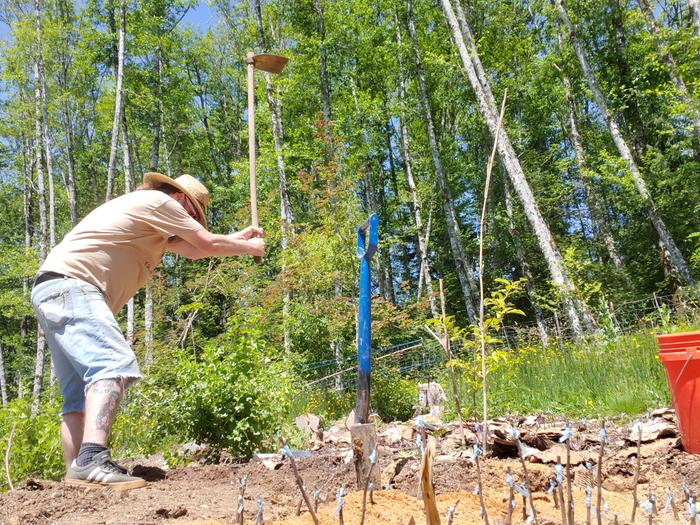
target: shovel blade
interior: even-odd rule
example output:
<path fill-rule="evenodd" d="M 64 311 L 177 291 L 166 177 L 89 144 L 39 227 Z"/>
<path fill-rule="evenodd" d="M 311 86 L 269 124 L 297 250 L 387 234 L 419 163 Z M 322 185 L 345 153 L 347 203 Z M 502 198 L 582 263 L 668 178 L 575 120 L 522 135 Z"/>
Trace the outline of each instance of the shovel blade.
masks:
<path fill-rule="evenodd" d="M 288 62 L 288 58 L 280 56 L 268 54 L 258 54 L 253 57 L 254 68 L 274 74 L 279 74 L 284 69 Z"/>

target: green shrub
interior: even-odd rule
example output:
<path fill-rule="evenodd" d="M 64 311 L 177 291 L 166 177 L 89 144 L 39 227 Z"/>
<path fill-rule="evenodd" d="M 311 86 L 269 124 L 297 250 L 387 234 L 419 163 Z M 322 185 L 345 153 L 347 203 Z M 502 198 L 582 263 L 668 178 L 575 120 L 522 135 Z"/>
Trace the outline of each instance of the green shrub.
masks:
<path fill-rule="evenodd" d="M 60 403 L 50 401 L 43 405 L 35 418 L 30 418 L 31 402 L 30 398 L 12 400 L 5 408 L 0 409 L 0 457 L 4 458 L 13 424 L 16 424 L 11 444 L 9 465 L 11 478 L 15 484 L 29 477 L 35 477 L 43 479 L 60 479 L 64 473 L 64 466 L 60 434 Z M 4 474 L 0 479 L 0 490 L 5 490 L 9 488 Z"/>
<path fill-rule="evenodd" d="M 387 370 L 378 370 L 373 374 L 372 381 L 371 400 L 372 410 L 378 414 L 383 421 L 405 421 L 411 419 L 418 403 L 418 389 L 416 381 L 400 376 L 398 372 Z"/>
<path fill-rule="evenodd" d="M 171 435 L 180 435 L 185 439 L 208 444 L 216 448 L 225 449 L 235 455 L 246 455 L 258 450 L 264 445 L 266 438 L 273 444 L 275 435 L 280 430 L 289 409 L 290 379 L 283 362 L 267 355 L 262 338 L 251 330 L 233 326 L 223 338 L 208 344 L 198 358 L 182 354 L 175 368 L 175 390 L 163 400 L 165 417 L 159 430 Z"/>

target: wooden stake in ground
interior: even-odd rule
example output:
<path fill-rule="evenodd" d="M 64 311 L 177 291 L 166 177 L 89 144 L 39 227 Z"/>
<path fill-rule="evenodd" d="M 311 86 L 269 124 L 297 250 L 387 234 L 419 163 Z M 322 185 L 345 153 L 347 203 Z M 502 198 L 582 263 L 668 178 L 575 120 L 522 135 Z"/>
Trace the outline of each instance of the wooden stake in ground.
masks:
<path fill-rule="evenodd" d="M 436 442 L 434 436 L 428 436 L 421 464 L 421 469 L 420 474 L 422 494 L 424 505 L 424 511 L 426 519 L 426 525 L 440 525 L 440 518 L 436 503 L 435 495 L 433 487 L 432 476 L 433 462 L 436 446 Z"/>
<path fill-rule="evenodd" d="M 315 525 L 320 525 L 319 521 L 313 506 L 305 490 L 305 486 L 303 480 L 300 475 L 297 468 L 293 453 L 286 444 L 286 440 L 282 437 L 280 437 L 280 444 L 284 455 L 288 457 L 297 485 L 308 508 Z"/>
<path fill-rule="evenodd" d="M 641 463 L 641 449 L 642 427 L 641 422 L 638 421 L 633 428 L 633 433 L 635 429 L 638 435 L 637 440 L 637 452 L 635 474 L 633 484 L 633 504 L 630 521 L 635 522 L 637 508 L 639 503 L 638 498 L 638 487 L 640 475 Z"/>
<path fill-rule="evenodd" d="M 489 192 L 491 174 L 497 149 L 498 141 L 504 113 L 507 96 L 507 91 L 505 89 L 495 134 L 493 148 L 487 166 L 486 176 L 479 232 L 479 275 L 480 295 L 479 318 L 479 326 L 481 349 L 482 400 L 482 419 L 483 429 L 482 448 L 486 453 L 488 450 L 488 413 L 487 396 L 488 392 L 487 383 L 486 350 L 486 342 L 484 311 L 484 287 L 483 270 L 484 266 L 483 259 L 484 233 L 485 218 Z"/>

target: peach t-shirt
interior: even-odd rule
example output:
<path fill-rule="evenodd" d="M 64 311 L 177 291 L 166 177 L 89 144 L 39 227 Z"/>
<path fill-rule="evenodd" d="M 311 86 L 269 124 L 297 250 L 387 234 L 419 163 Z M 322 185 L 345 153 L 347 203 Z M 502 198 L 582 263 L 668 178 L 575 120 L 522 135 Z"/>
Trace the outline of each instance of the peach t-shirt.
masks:
<path fill-rule="evenodd" d="M 115 313 L 146 283 L 164 255 L 168 238 L 203 229 L 202 225 L 192 218 L 179 203 L 164 193 L 156 190 L 138 190 L 109 201 L 95 209 L 76 225 L 48 255 L 39 272 L 55 272 L 85 281 L 98 287 L 104 294 L 111 310 Z"/>

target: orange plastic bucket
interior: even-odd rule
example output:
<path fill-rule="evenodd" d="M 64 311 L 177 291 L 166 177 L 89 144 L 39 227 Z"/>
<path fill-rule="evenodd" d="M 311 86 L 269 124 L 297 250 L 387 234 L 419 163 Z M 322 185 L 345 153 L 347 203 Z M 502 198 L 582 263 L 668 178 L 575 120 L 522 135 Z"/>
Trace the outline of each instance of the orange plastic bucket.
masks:
<path fill-rule="evenodd" d="M 659 346 L 659 355 L 665 369 L 680 430 L 683 446 L 686 452 L 700 455 L 700 417 L 695 417 L 700 410 L 700 331 L 656 335 Z"/>

